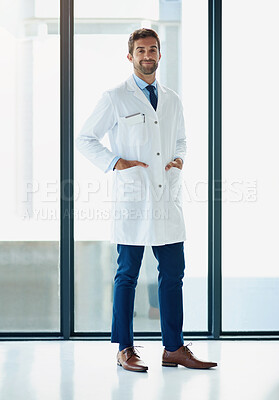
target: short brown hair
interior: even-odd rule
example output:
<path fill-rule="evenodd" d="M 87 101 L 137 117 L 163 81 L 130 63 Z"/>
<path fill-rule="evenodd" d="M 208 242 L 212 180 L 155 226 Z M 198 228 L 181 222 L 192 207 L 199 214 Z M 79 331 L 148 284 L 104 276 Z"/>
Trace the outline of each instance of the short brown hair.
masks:
<path fill-rule="evenodd" d="M 131 34 L 128 41 L 128 49 L 130 54 L 133 55 L 134 46 L 134 42 L 139 39 L 149 37 L 153 37 L 157 40 L 159 53 L 160 51 L 160 40 L 157 33 L 154 30 L 145 28 L 141 28 L 141 29 L 136 30 L 132 33 Z"/>

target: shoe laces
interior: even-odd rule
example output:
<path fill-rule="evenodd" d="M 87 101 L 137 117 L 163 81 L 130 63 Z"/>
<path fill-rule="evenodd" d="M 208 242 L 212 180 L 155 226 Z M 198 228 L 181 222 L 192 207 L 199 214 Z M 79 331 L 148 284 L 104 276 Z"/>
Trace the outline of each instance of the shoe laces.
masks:
<path fill-rule="evenodd" d="M 127 362 L 133 355 L 135 356 L 139 358 L 140 358 L 140 354 L 139 356 L 137 349 L 136 351 L 136 348 L 141 348 L 144 346 L 133 346 L 126 348 L 123 352 L 123 354 L 126 353 L 124 354 L 128 353 L 127 356 L 128 354 Z"/>
<path fill-rule="evenodd" d="M 188 344 L 184 346 L 185 351 L 189 352 L 192 356 L 193 355 L 192 351 L 188 348 L 188 346 L 192 346 L 192 342 L 189 342 Z"/>

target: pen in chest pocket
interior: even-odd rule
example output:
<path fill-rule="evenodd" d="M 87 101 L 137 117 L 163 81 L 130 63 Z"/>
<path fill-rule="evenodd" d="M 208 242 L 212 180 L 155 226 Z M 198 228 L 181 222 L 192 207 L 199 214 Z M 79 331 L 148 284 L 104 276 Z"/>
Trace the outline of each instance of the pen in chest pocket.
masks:
<path fill-rule="evenodd" d="M 145 123 L 145 114 L 141 113 L 137 113 L 125 117 L 125 120 L 128 125 L 131 125 L 141 123 Z"/>

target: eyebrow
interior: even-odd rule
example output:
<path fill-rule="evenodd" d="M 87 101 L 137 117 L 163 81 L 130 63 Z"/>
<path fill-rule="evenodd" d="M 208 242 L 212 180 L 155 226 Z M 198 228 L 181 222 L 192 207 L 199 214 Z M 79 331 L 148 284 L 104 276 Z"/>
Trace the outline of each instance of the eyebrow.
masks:
<path fill-rule="evenodd" d="M 135 48 L 137 49 L 135 50 L 139 49 L 143 49 L 146 47 L 142 46 L 139 46 Z M 157 46 L 156 45 L 152 45 L 152 46 L 149 47 L 152 48 L 156 48 L 157 50 Z"/>

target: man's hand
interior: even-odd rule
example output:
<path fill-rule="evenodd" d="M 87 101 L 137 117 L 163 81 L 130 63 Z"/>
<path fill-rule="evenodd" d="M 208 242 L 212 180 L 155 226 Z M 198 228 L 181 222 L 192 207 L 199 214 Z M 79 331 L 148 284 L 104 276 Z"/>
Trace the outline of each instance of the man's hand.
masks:
<path fill-rule="evenodd" d="M 148 167 L 148 165 L 142 162 L 135 160 L 127 160 L 120 158 L 116 163 L 114 167 L 114 169 L 121 170 L 133 167 L 133 166 L 137 166 Z"/>
<path fill-rule="evenodd" d="M 172 161 L 166 165 L 165 169 L 167 172 L 170 168 L 175 167 L 179 169 L 182 169 L 183 165 L 183 163 L 182 159 L 178 158 L 177 158 L 173 161 Z"/>

